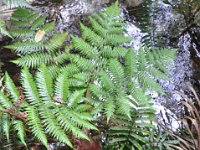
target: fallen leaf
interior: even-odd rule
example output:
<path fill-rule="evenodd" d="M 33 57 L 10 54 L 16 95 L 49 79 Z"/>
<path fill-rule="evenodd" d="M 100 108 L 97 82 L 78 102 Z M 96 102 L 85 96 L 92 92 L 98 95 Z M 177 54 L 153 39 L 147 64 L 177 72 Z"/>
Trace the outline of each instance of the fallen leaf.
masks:
<path fill-rule="evenodd" d="M 38 31 L 35 36 L 35 42 L 37 43 L 41 41 L 45 34 L 45 31 L 43 30 L 38 30 Z"/>

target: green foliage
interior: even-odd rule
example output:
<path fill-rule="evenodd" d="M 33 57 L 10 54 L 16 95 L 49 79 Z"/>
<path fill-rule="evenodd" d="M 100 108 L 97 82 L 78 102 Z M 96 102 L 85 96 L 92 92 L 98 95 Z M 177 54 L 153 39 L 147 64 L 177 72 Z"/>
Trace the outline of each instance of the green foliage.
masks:
<path fill-rule="evenodd" d="M 111 125 L 109 129 L 106 133 L 108 138 L 107 145 L 113 147 L 115 150 L 118 146 L 122 149 L 132 149 L 133 146 L 137 149 L 142 150 L 144 146 L 147 142 L 145 137 L 149 137 L 153 129 L 153 125 L 150 123 L 154 121 L 154 116 L 155 112 L 150 101 L 150 97 L 144 93 L 148 89 L 155 91 L 162 94 L 162 88 L 156 83 L 155 79 L 166 79 L 167 77 L 158 66 L 165 66 L 162 64 L 158 64 L 156 58 L 162 59 L 163 63 L 174 55 L 174 51 L 163 50 L 158 53 L 156 53 L 157 50 L 148 51 L 148 49 L 142 48 L 138 54 L 133 53 L 133 50 L 129 50 L 125 56 L 124 62 L 124 66 L 115 59 L 111 59 L 108 63 L 107 67 L 104 72 L 103 69 L 99 75 L 99 83 L 96 85 L 92 85 L 90 89 L 93 95 L 95 100 L 98 99 L 102 102 L 104 112 L 107 118 Z M 168 55 L 161 55 L 168 52 Z"/>
<path fill-rule="evenodd" d="M 127 50 L 121 45 L 131 40 L 126 37 L 122 36 L 123 31 L 122 28 L 123 24 L 122 19 L 118 17 L 119 13 L 119 8 L 115 7 L 111 7 L 103 12 L 101 12 L 90 17 L 89 18 L 92 27 L 90 28 L 82 24 L 81 25 L 82 34 L 82 38 L 72 36 L 72 44 L 63 49 L 62 46 L 66 39 L 66 33 L 60 33 L 53 35 L 49 35 L 53 30 L 55 25 L 54 22 L 44 24 L 45 17 L 38 14 L 34 12 L 27 11 L 26 9 L 18 9 L 13 13 L 11 23 L 15 26 L 16 30 L 10 30 L 9 33 L 15 38 L 16 42 L 5 47 L 18 53 L 22 57 L 12 62 L 17 63 L 20 67 L 25 65 L 32 68 L 36 68 L 42 63 L 49 65 L 55 64 L 61 68 L 62 68 L 64 64 L 70 62 L 77 65 L 79 69 L 84 70 L 88 69 L 92 67 L 91 60 L 96 59 L 97 56 L 107 58 L 124 56 Z M 113 19 L 108 19 L 106 15 L 108 15 Z M 36 39 L 40 38 L 42 39 L 37 42 L 36 43 Z M 81 56 L 76 54 L 76 52 L 80 52 Z M 41 32 L 41 37 L 36 35 Z M 109 13 L 116 9 L 115 13 Z M 73 48 L 76 48 L 75 52 Z M 59 70 L 55 71 L 59 73 Z M 114 55 L 111 54 L 114 53 Z"/>
<path fill-rule="evenodd" d="M 166 49 L 161 50 L 155 49 L 142 48 L 136 51 L 131 48 L 124 47 L 124 44 L 131 41 L 131 39 L 123 35 L 125 31 L 122 27 L 125 25 L 124 21 L 120 16 L 120 10 L 117 3 L 89 17 L 90 27 L 80 23 L 82 33 L 80 37 L 71 35 L 71 44 L 65 45 L 66 33 L 53 33 L 55 22 L 45 23 L 45 17 L 25 9 L 18 9 L 13 13 L 11 22 L 17 29 L 8 31 L 15 39 L 15 43 L 5 47 L 17 52 L 22 58 L 12 61 L 20 66 L 26 66 L 22 71 L 21 78 L 21 82 L 23 89 L 24 99 L 19 106 L 15 105 L 20 94 L 10 78 L 6 74 L 5 84 L 10 94 L 5 93 L 0 93 L 0 102 L 2 110 L 9 110 L 10 107 L 14 107 L 17 111 L 26 113 L 25 119 L 28 123 L 24 124 L 20 123 L 15 126 L 20 140 L 24 143 L 25 139 L 24 132 L 22 128 L 23 125 L 30 130 L 33 135 L 37 139 L 48 148 L 48 135 L 71 147 L 73 146 L 68 135 L 71 134 L 75 137 L 83 138 L 89 140 L 87 136 L 81 129 L 84 128 L 94 130 L 98 129 L 90 123 L 96 119 L 101 120 L 104 125 L 108 126 L 109 132 L 104 130 L 102 132 L 106 137 L 107 142 L 106 147 L 126 149 L 141 149 L 154 127 L 150 124 L 154 119 L 154 112 L 150 100 L 150 96 L 146 95 L 147 90 L 163 93 L 162 89 L 157 82 L 158 79 L 167 79 L 167 67 L 175 54 L 175 50 L 170 51 Z M 27 67 L 34 68 L 39 68 L 35 76 L 32 76 Z M 13 113 L 9 113 L 14 120 L 20 120 L 19 116 Z M 97 123 L 98 128 L 101 129 L 101 125 Z"/>
<path fill-rule="evenodd" d="M 0 11 L 0 36 L 1 34 L 6 35 L 11 37 L 9 33 L 7 32 L 2 24 L 2 23 L 4 24 L 2 20 L 9 20 L 12 13 L 13 10 L 14 12 L 14 9 L 19 7 L 24 8 L 24 7 L 27 8 L 34 9 L 30 4 L 28 1 L 29 0 L 1 0 L 0 3 L 1 8 Z"/>
<path fill-rule="evenodd" d="M 54 61 L 52 60 L 60 54 L 60 49 L 64 43 L 66 39 L 67 34 L 65 33 L 61 33 L 51 34 L 54 30 L 55 24 L 55 22 L 51 22 L 45 23 L 46 17 L 45 15 L 41 15 L 38 13 L 30 11 L 26 9 L 20 8 L 18 8 L 13 14 L 10 21 L 15 28 L 14 30 L 9 30 L 10 35 L 17 41 L 10 45 L 4 47 L 11 49 L 23 57 L 12 62 L 14 62 L 20 66 L 24 66 L 25 65 L 29 67 L 34 68 L 38 67 L 41 63 L 50 63 Z"/>
<path fill-rule="evenodd" d="M 142 41 L 143 44 L 148 46 L 149 47 L 165 47 L 165 40 L 163 36 L 164 31 L 158 30 L 157 26 L 156 25 L 156 21 L 159 11 L 159 7 L 158 9 L 159 3 L 159 1 L 157 0 L 145 0 L 142 4 L 142 5 L 137 8 L 139 9 L 134 9 L 132 13 L 136 16 L 137 21 L 139 22 L 138 25 L 140 28 L 143 34 Z"/>
<path fill-rule="evenodd" d="M 8 74 L 6 74 L 5 79 L 5 87 L 10 91 L 9 95 L 5 92 L 0 92 L 0 104 L 2 112 L 5 112 L 4 117 L 3 130 L 8 140 L 9 140 L 10 131 L 12 127 L 17 131 L 17 134 L 22 143 L 26 145 L 25 129 L 30 129 L 30 131 L 34 136 L 37 139 L 44 145 L 48 148 L 48 142 L 47 135 L 50 135 L 58 141 L 58 142 L 67 144 L 68 146 L 72 147 L 72 144 L 68 136 L 71 132 L 75 137 L 83 138 L 89 140 L 88 136 L 80 129 L 84 127 L 88 129 L 97 130 L 97 128 L 89 122 L 94 120 L 86 108 L 84 111 L 76 109 L 76 108 L 81 106 L 80 101 L 72 96 L 75 94 L 67 94 L 70 93 L 66 87 L 65 83 L 67 84 L 68 80 L 67 79 L 66 72 L 64 72 L 57 78 L 54 83 L 52 79 L 49 75 L 49 71 L 47 70 L 46 66 L 42 65 L 39 69 L 35 78 L 32 76 L 26 67 L 22 70 L 21 77 L 21 83 L 23 87 L 23 91 L 24 95 L 19 95 L 19 92 L 13 82 L 10 78 Z M 68 106 L 69 102 L 69 98 L 77 100 L 77 104 L 72 107 Z M 62 83 L 63 79 L 67 80 L 66 81 Z M 63 97 L 62 93 L 64 93 L 65 96 Z M 58 104 L 58 99 L 61 101 Z M 24 99 L 20 99 L 21 96 Z"/>
<path fill-rule="evenodd" d="M 149 143 L 145 145 L 145 150 L 164 150 L 162 149 L 169 150 L 173 150 L 171 149 L 177 150 L 181 150 L 179 148 L 180 141 L 179 141 L 175 138 L 167 131 L 164 130 L 158 126 L 158 127 L 148 139 Z"/>
<path fill-rule="evenodd" d="M 7 32 L 6 26 L 4 21 L 0 19 L 0 35 L 6 35 L 10 37 L 11 37 L 11 36 L 8 31 Z"/>
<path fill-rule="evenodd" d="M 165 66 L 161 62 L 157 62 L 156 58 L 160 57 L 159 61 L 162 57 L 163 63 L 168 59 L 168 56 L 161 54 L 170 53 L 168 50 L 164 50 L 160 51 L 160 56 L 156 54 L 156 50 L 151 50 L 155 53 L 150 52 L 146 49 L 141 48 L 139 54 L 134 54 L 132 49 L 128 52 L 125 56 L 125 67 L 116 59 L 110 59 L 107 64 L 106 68 L 101 70 L 99 73 L 99 82 L 95 85 L 91 85 L 90 89 L 96 98 L 100 98 L 99 100 L 103 102 L 105 113 L 108 119 L 109 120 L 116 110 L 118 114 L 119 113 L 125 115 L 130 118 L 132 109 L 131 106 L 132 101 L 126 97 L 133 93 L 133 97 L 138 101 L 144 103 L 146 98 L 140 101 L 140 96 L 145 95 L 145 91 L 148 89 L 161 93 L 163 92 L 162 89 L 154 79 L 167 79 L 167 77 L 158 66 Z M 169 57 L 173 57 L 174 50 L 171 53 Z"/>

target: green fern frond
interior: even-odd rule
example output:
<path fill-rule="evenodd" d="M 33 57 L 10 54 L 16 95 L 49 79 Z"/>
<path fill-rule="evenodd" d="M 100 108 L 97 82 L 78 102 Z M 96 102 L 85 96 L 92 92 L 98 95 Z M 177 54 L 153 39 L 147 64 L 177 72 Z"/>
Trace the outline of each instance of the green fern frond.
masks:
<path fill-rule="evenodd" d="M 121 114 L 122 114 L 129 117 L 131 120 L 131 108 L 132 110 L 129 99 L 123 96 L 116 98 L 117 113 L 118 111 L 120 115 Z"/>
<path fill-rule="evenodd" d="M 48 148 L 49 147 L 48 144 L 47 138 L 42 126 L 39 116 L 38 112 L 35 110 L 37 109 L 31 106 L 30 106 L 26 108 L 27 117 L 28 121 L 28 124 L 32 131 L 35 137 L 43 144 Z"/>
<path fill-rule="evenodd" d="M 20 30 L 9 30 L 10 35 L 15 38 L 18 38 L 25 39 L 23 38 L 27 39 L 33 37 L 33 35 L 36 33 L 32 30 L 26 29 L 22 29 Z"/>
<path fill-rule="evenodd" d="M 114 3 L 114 4 L 108 7 L 104 10 L 105 14 L 109 15 L 113 17 L 118 17 L 120 13 L 119 4 L 118 0 Z"/>
<path fill-rule="evenodd" d="M 72 133 L 72 135 L 78 138 L 83 138 L 89 140 L 88 136 L 80 129 L 84 128 L 92 130 L 99 130 L 90 122 L 95 120 L 88 110 L 91 108 L 91 105 L 82 104 L 82 99 L 85 93 L 85 90 L 81 90 L 73 92 L 69 92 L 68 84 L 69 86 L 68 75 L 65 69 L 56 79 L 51 78 L 50 72 L 46 66 L 42 65 L 36 73 L 35 77 L 31 75 L 27 67 L 24 68 L 21 74 L 21 80 L 22 90 L 24 94 L 21 104 L 15 105 L 16 100 L 15 99 L 21 96 L 17 90 L 17 89 L 13 82 L 10 78 L 6 72 L 5 84 L 11 95 L 6 96 L 2 91 L 0 94 L 0 102 L 1 110 L 6 114 L 8 110 L 12 114 L 8 121 L 12 121 L 13 126 L 17 132 L 19 138 L 25 145 L 26 128 L 30 129 L 29 132 L 33 134 L 35 138 L 48 148 L 48 135 L 58 140 L 58 142 L 67 144 L 68 146 L 72 147 L 71 140 L 67 135 Z M 7 136 L 11 135 L 10 134 L 8 123 L 4 123 L 6 131 Z M 81 74 L 73 77 L 80 78 L 85 78 L 86 75 L 79 73 Z M 12 113 L 11 107 L 17 112 Z M 26 124 L 20 122 L 26 120 Z M 18 115 L 14 113 L 19 113 Z"/>
<path fill-rule="evenodd" d="M 12 26 L 16 26 L 20 28 L 27 28 L 31 26 L 30 22 L 26 20 L 25 21 L 17 20 L 12 19 L 11 21 L 10 19 L 10 22 Z"/>
<path fill-rule="evenodd" d="M 41 102 L 37 89 L 37 87 L 32 75 L 30 73 L 27 67 L 26 67 L 22 70 L 21 77 L 22 85 L 24 89 L 24 92 L 31 104 L 39 103 Z"/>
<path fill-rule="evenodd" d="M 87 81 L 89 77 L 88 78 L 88 73 L 84 72 L 80 72 L 80 73 L 75 74 L 74 73 L 73 78 L 84 82 L 88 82 Z"/>
<path fill-rule="evenodd" d="M 168 80 L 169 79 L 167 75 L 162 72 L 162 71 L 157 68 L 153 67 L 148 67 L 147 70 L 149 74 L 153 77 L 157 79 Z"/>
<path fill-rule="evenodd" d="M 72 93 L 71 94 L 69 98 L 69 105 L 72 107 L 76 106 L 77 104 L 81 102 L 81 98 L 84 96 L 85 90 L 78 90 L 80 91 L 75 91 Z"/>
<path fill-rule="evenodd" d="M 29 11 L 28 9 L 22 8 L 17 8 L 12 15 L 12 17 L 11 18 L 15 20 L 27 20 L 25 21 L 29 20 L 33 21 L 30 19 L 35 19 L 37 13 Z"/>
<path fill-rule="evenodd" d="M 131 109 L 140 109 L 140 107 L 151 107 L 148 96 L 145 95 L 146 90 L 156 91 L 162 94 L 163 90 L 157 82 L 156 80 L 160 78 L 167 79 L 166 75 L 158 69 L 156 65 L 150 63 L 146 57 L 147 55 L 145 49 L 140 49 L 138 53 L 136 53 L 130 49 L 126 55 L 124 61 L 126 61 L 122 64 L 116 59 L 111 59 L 107 61 L 107 65 L 104 69 L 107 71 L 100 71 L 99 76 L 98 86 L 94 85 L 90 86 L 91 92 L 95 98 L 98 98 L 104 105 L 105 112 L 108 119 L 115 114 L 120 114 L 127 115 L 130 119 Z M 153 70 L 161 74 L 154 75 Z M 130 95 L 134 98 L 129 99 Z M 104 93 L 109 93 L 109 95 Z"/>
<path fill-rule="evenodd" d="M 102 25 L 98 23 L 95 19 L 90 16 L 89 15 L 89 19 L 91 23 L 92 28 L 93 26 L 94 31 L 98 33 L 100 35 L 104 37 L 106 36 L 107 32 L 104 28 L 103 26 L 102 28 Z"/>
<path fill-rule="evenodd" d="M 115 58 L 124 57 L 128 51 L 128 49 L 123 47 L 117 47 L 117 46 L 113 48 L 110 46 L 104 46 L 100 52 L 101 54 L 104 58 L 109 58 L 107 59 L 111 58 Z"/>
<path fill-rule="evenodd" d="M 48 34 L 54 30 L 55 26 L 55 21 L 54 21 L 47 23 L 39 29 L 43 31 L 44 31 L 46 35 L 47 34 Z"/>
<path fill-rule="evenodd" d="M 50 75 L 50 73 L 46 67 L 44 66 L 46 65 L 41 65 L 41 68 L 40 66 L 39 70 L 36 75 L 36 80 L 38 92 L 41 97 L 42 100 L 48 102 L 52 102 L 53 100 L 52 101 L 53 85 L 53 81 Z"/>
<path fill-rule="evenodd" d="M 138 55 L 138 60 L 137 58 L 138 62 L 138 66 L 139 70 L 145 70 L 148 66 L 149 65 L 147 60 L 146 59 L 146 52 L 144 48 L 142 46 L 139 50 Z"/>
<path fill-rule="evenodd" d="M 97 21 L 99 25 L 98 26 L 100 25 L 101 26 L 106 29 L 108 28 L 108 24 L 105 24 L 105 22 L 104 17 L 103 19 L 99 13 L 96 13 L 92 16 L 94 16 L 96 21 Z M 97 27 L 96 32 L 98 32 L 98 30 L 97 29 L 101 27 Z M 93 21 L 92 19 L 91 23 L 91 24 L 95 24 L 92 22 Z M 96 25 L 93 25 L 94 29 Z"/>
<path fill-rule="evenodd" d="M 56 114 L 57 118 L 56 118 L 57 120 L 60 124 L 65 130 L 65 131 L 69 132 L 70 131 L 72 132 L 74 136 L 82 138 L 89 140 L 89 139 L 85 133 L 83 131 L 76 127 L 76 124 L 70 121 L 70 119 L 66 117 L 66 113 L 62 111 L 57 111 Z M 68 115 L 70 115 L 69 113 Z"/>
<path fill-rule="evenodd" d="M 137 64 L 138 66 L 136 54 L 134 54 L 132 49 L 130 49 L 127 53 L 125 57 L 125 72 L 126 74 L 129 79 L 129 80 L 136 74 L 138 69 L 136 68 L 138 68 Z"/>
<path fill-rule="evenodd" d="M 87 121 L 86 120 L 88 119 L 89 118 L 84 118 L 87 119 L 85 120 L 80 118 L 83 118 L 81 117 L 82 113 L 77 113 L 79 112 L 72 111 L 68 109 L 61 109 L 63 113 L 68 114 L 68 118 L 69 118 L 71 122 L 75 123 L 78 127 L 81 127 L 93 130 L 98 130 L 96 127 Z M 91 119 L 91 118 L 90 116 L 90 121 Z M 92 120 L 96 120 L 94 119 L 92 119 Z"/>
<path fill-rule="evenodd" d="M 59 66 L 57 65 L 62 65 L 63 64 L 67 61 L 69 61 L 69 57 L 67 53 L 61 51 L 57 51 L 59 52 L 56 52 L 54 58 L 53 56 L 53 61 L 55 64 L 55 65 Z"/>
<path fill-rule="evenodd" d="M 14 123 L 14 127 L 17 132 L 17 134 L 22 143 L 26 146 L 25 137 L 25 127 L 23 122 L 19 120 L 15 120 Z"/>
<path fill-rule="evenodd" d="M 172 58 L 174 58 L 176 54 L 176 50 L 174 49 L 170 50 L 166 49 L 157 50 L 159 49 L 152 49 L 152 53 L 154 57 L 154 59 L 158 61 L 159 60 L 163 60 L 160 62 L 164 65 L 167 65 L 169 63 L 173 63 L 171 62 Z"/>
<path fill-rule="evenodd" d="M 78 66 L 79 69 L 82 70 L 87 71 L 88 69 L 88 71 L 92 69 L 93 67 L 93 63 L 87 59 L 84 58 L 79 56 L 80 55 L 70 55 L 72 54 L 68 55 L 68 58 L 71 62 L 72 63 Z"/>
<path fill-rule="evenodd" d="M 59 75 L 55 84 L 56 84 L 55 92 L 56 96 L 60 98 L 65 101 L 67 100 L 68 94 L 68 87 L 69 89 L 68 82 L 67 73 L 66 71 L 62 71 L 64 72 Z"/>
<path fill-rule="evenodd" d="M 11 78 L 10 77 L 6 71 L 5 76 L 5 83 L 6 87 L 10 92 L 11 97 L 14 102 L 16 102 L 19 97 L 19 93 Z"/>
<path fill-rule="evenodd" d="M 36 20 L 35 19 L 31 25 L 31 29 L 36 29 L 42 26 L 45 22 L 47 16 L 45 15 L 41 16 L 39 16 Z M 47 30 L 48 29 L 44 30 L 47 31 Z M 44 26 L 43 29 L 45 28 Z M 46 28 L 47 28 L 47 27 L 46 26 Z"/>
<path fill-rule="evenodd" d="M 96 46 L 99 47 L 100 47 L 105 43 L 103 38 L 94 32 L 88 27 L 84 25 L 81 23 L 80 25 L 82 32 L 83 38 L 87 39 L 90 43 L 91 41 L 91 44 Z"/>
<path fill-rule="evenodd" d="M 10 37 L 11 37 L 11 36 L 8 31 L 7 32 L 6 26 L 4 21 L 0 19 L 0 35 L 3 34 L 1 35 L 6 35 Z"/>
<path fill-rule="evenodd" d="M 74 64 L 70 64 L 68 65 L 60 68 L 60 70 L 61 72 L 65 70 L 68 74 L 69 77 L 72 77 L 73 75 L 78 73 L 81 72 L 79 68 L 77 68 L 79 67 Z"/>
<path fill-rule="evenodd" d="M 3 119 L 2 117 L 3 123 L 2 121 L 3 131 L 5 133 L 8 143 L 10 140 L 10 125 L 11 127 L 10 119 L 10 115 L 8 114 L 3 114 Z"/>
<path fill-rule="evenodd" d="M 108 58 L 114 58 L 118 57 L 118 53 L 114 50 L 113 50 L 111 46 L 104 46 L 100 52 L 102 56 L 102 57 L 110 59 Z"/>
<path fill-rule="evenodd" d="M 63 43 L 66 38 L 63 34 L 58 34 L 48 37 L 49 33 L 54 30 L 55 22 L 44 23 L 45 19 L 45 15 L 41 16 L 37 13 L 28 10 L 22 9 L 17 9 L 14 13 L 12 17 L 12 21 L 17 21 L 24 24 L 26 28 L 25 31 L 21 32 L 23 28 L 19 25 L 15 32 L 17 31 L 21 33 L 19 33 L 19 37 L 27 36 L 30 35 L 25 32 L 30 30 L 38 34 L 40 30 L 45 38 L 42 37 L 42 41 L 38 42 L 34 42 L 34 40 L 31 36 L 30 41 L 24 42 L 17 42 L 14 44 L 6 47 L 16 51 L 17 53 L 25 55 L 23 58 L 20 58 L 13 62 L 21 66 L 25 65 L 33 68 L 38 67 L 40 63 L 44 63 L 49 65 L 52 62 L 56 64 L 62 64 L 69 61 L 73 64 L 77 65 L 80 69 L 85 71 L 90 70 L 93 66 L 91 63 L 91 61 L 95 62 L 99 55 L 98 52 L 103 50 L 102 47 L 105 46 L 113 46 L 109 53 L 105 50 L 102 56 L 109 58 L 115 58 L 119 57 L 124 56 L 127 50 L 120 45 L 129 41 L 129 38 L 123 37 L 123 33 L 122 26 L 125 24 L 121 24 L 123 19 L 120 19 L 119 15 L 119 11 L 113 10 L 119 8 L 111 6 L 111 7 L 107 13 L 107 9 L 99 13 L 99 18 L 105 17 L 105 15 L 110 15 L 111 20 L 103 18 L 104 23 L 102 24 L 107 24 L 105 29 L 99 22 L 97 16 L 90 17 L 91 24 L 93 24 L 92 29 L 82 24 L 80 25 L 82 30 L 82 38 L 72 37 L 72 44 L 74 49 L 75 47 L 75 52 L 78 51 L 83 55 L 79 56 L 74 54 L 74 50 L 71 50 L 71 46 L 69 51 L 58 51 L 57 54 L 50 54 L 57 56 L 50 60 L 50 56 L 46 56 L 46 54 L 56 50 L 62 48 Z M 37 24 L 45 24 L 38 30 Z M 105 33 L 101 34 L 96 31 L 100 31 Z M 92 60 L 85 60 L 85 55 L 88 59 Z M 101 30 L 99 30 L 100 26 L 102 26 Z M 31 52 L 33 55 L 29 56 Z M 114 11 L 111 13 L 109 11 L 110 11 Z M 107 14 L 109 12 L 110 14 Z"/>
<path fill-rule="evenodd" d="M 25 56 L 12 61 L 14 63 L 20 66 L 26 66 L 30 68 L 35 68 L 39 66 L 44 63 L 45 64 L 49 64 L 52 60 L 53 62 L 53 60 L 52 56 L 47 53 L 32 53 L 34 54 L 30 54 Z"/>
<path fill-rule="evenodd" d="M 107 118 L 107 122 L 109 122 L 111 116 L 113 116 L 115 111 L 116 107 L 115 103 L 112 97 L 108 97 L 110 98 L 105 99 L 104 105 L 105 113 Z"/>
<path fill-rule="evenodd" d="M 54 51 L 62 46 L 66 39 L 67 35 L 66 33 L 60 33 L 53 35 L 53 37 L 46 42 L 48 43 L 45 43 L 45 47 L 47 50 L 48 51 Z"/>
<path fill-rule="evenodd" d="M 115 88 L 115 86 L 112 81 L 109 77 L 107 73 L 102 71 L 101 73 L 100 71 L 100 78 L 103 85 L 105 89 L 109 91 L 110 92 L 112 92 Z"/>
<path fill-rule="evenodd" d="M 110 76 L 112 76 L 113 80 L 115 84 L 115 85 L 119 85 L 120 86 L 123 81 L 124 77 L 125 77 L 124 74 L 124 70 L 122 66 L 119 62 L 118 60 L 111 60 L 108 64 L 108 68 L 110 72 Z"/>
<path fill-rule="evenodd" d="M 81 54 L 85 55 L 90 58 L 91 57 L 93 57 L 97 55 L 98 53 L 97 48 L 92 46 L 86 42 L 82 39 L 77 37 L 71 37 L 73 38 L 73 42 L 72 40 L 74 48 L 78 49 L 79 50 Z"/>
<path fill-rule="evenodd" d="M 61 71 L 60 66 L 54 64 L 54 65 L 49 66 L 47 67 L 49 72 L 52 79 L 55 79 L 60 72 Z"/>
<path fill-rule="evenodd" d="M 128 48 L 117 46 L 116 48 L 115 46 L 113 50 L 117 52 L 118 53 L 118 57 L 125 57 L 126 54 L 130 49 Z M 133 49 L 131 49 L 131 50 L 132 50 Z"/>
<path fill-rule="evenodd" d="M 140 123 L 136 123 L 135 121 L 141 117 L 139 116 L 135 116 L 137 113 L 134 115 L 133 111 L 132 113 L 132 119 L 126 118 L 123 116 L 119 116 L 121 115 L 116 116 L 115 119 L 113 119 L 114 122 L 118 124 L 118 126 L 114 126 L 110 127 L 108 134 L 111 137 L 113 137 L 113 140 L 108 141 L 113 147 L 117 147 L 118 144 L 123 145 L 128 149 L 132 149 L 132 147 L 129 148 L 124 145 L 124 143 L 128 143 L 126 144 L 131 145 L 134 147 L 139 150 L 141 149 L 142 150 L 143 148 L 143 146 L 146 142 L 146 138 L 144 137 L 147 137 L 151 135 L 151 131 L 149 131 L 149 128 L 155 128 L 149 123 L 142 122 L 145 121 L 149 121 L 149 119 L 147 118 Z M 144 114 L 145 113 L 142 113 L 142 117 Z M 137 117 L 136 118 L 136 119 L 133 118 Z"/>
<path fill-rule="evenodd" d="M 81 88 L 85 88 L 86 87 L 86 83 L 88 79 L 88 74 L 86 73 L 81 72 L 81 73 L 76 74 L 69 79 L 69 86 L 72 88 L 79 88 L 77 87 Z"/>
<path fill-rule="evenodd" d="M 118 27 L 112 27 L 112 29 L 107 32 L 110 34 L 120 34 L 126 32 L 126 30 L 122 28 L 122 26 Z M 125 25 L 125 24 L 124 23 L 124 25 Z"/>
<path fill-rule="evenodd" d="M 46 131 L 59 141 L 67 144 L 68 146 L 73 147 L 72 144 L 64 131 L 60 126 L 58 122 L 57 122 L 55 117 L 51 111 L 50 109 L 49 109 L 45 106 L 44 106 L 40 108 L 40 114 L 42 118 L 43 120 L 44 118 L 44 126 L 46 127 Z"/>
<path fill-rule="evenodd" d="M 83 104 L 77 105 L 77 103 L 75 100 L 75 104 L 74 101 L 72 105 L 71 104 L 72 108 L 74 104 L 76 105 L 78 106 L 75 107 L 75 109 L 76 111 L 81 113 L 81 118 L 83 118 L 90 121 L 94 120 L 94 118 L 92 118 L 88 112 L 86 115 L 85 111 L 90 110 L 88 109 L 92 108 L 92 106 L 87 104 Z M 83 111 L 84 115 L 82 113 Z"/>
<path fill-rule="evenodd" d="M 150 99 L 151 98 L 144 94 L 143 88 L 142 90 L 140 87 L 133 83 L 130 91 L 131 93 L 131 97 L 132 95 L 133 99 L 131 99 L 132 103 L 135 103 L 133 104 L 138 103 L 140 104 L 138 105 L 146 105 L 150 104 L 148 103 Z"/>
<path fill-rule="evenodd" d="M 107 94 L 107 92 L 106 92 L 101 88 L 98 86 L 94 84 L 91 84 L 89 88 L 93 96 L 96 98 L 102 97 L 102 98 L 106 96 Z"/>
<path fill-rule="evenodd" d="M 0 101 L 1 105 L 5 107 L 6 108 L 12 107 L 13 105 L 11 101 L 0 91 Z"/>
<path fill-rule="evenodd" d="M 43 46 L 37 43 L 30 41 L 26 41 L 28 42 L 18 42 L 14 43 L 11 45 L 4 46 L 5 48 L 13 50 L 17 52 L 17 53 L 24 54 L 28 54 L 36 52 L 43 51 L 44 47 L 43 49 Z"/>
<path fill-rule="evenodd" d="M 128 37 L 125 37 L 121 35 L 111 34 L 110 34 L 106 36 L 106 44 L 113 45 L 119 45 L 130 42 L 132 40 Z"/>
<path fill-rule="evenodd" d="M 19 58 L 13 62 L 20 66 L 24 66 L 33 67 L 31 68 L 39 67 L 41 63 L 48 64 L 52 61 L 53 62 L 55 62 L 53 60 L 55 56 L 60 55 L 60 50 L 58 49 L 61 49 L 66 39 L 67 35 L 66 33 L 58 33 L 54 35 L 50 34 L 54 29 L 55 27 L 55 23 L 54 21 L 46 23 L 46 15 L 40 15 L 39 13 L 25 9 L 21 8 L 18 8 L 12 15 L 11 20 L 11 24 L 12 22 L 14 27 L 15 25 L 15 30 L 9 30 L 10 34 L 14 36 L 16 42 L 10 45 L 4 47 L 12 50 L 16 52 L 21 56 L 24 56 L 20 58 Z M 54 52 L 59 52 L 56 54 L 52 53 Z M 55 61 L 57 61 L 56 57 Z"/>
<path fill-rule="evenodd" d="M 153 91 L 155 91 L 163 94 L 163 91 L 159 84 L 152 78 L 154 77 L 151 77 L 148 73 L 144 72 L 142 72 L 138 74 L 138 80 L 140 84 L 141 82 L 143 89 L 148 89 L 148 88 Z"/>
<path fill-rule="evenodd" d="M 66 66 L 61 66 L 54 64 L 55 65 L 48 66 L 49 71 L 51 74 L 52 78 L 54 78 L 61 72 L 66 71 L 68 75 L 68 77 L 72 77 L 73 75 L 78 73 L 81 72 L 79 68 L 74 64 L 64 65 Z"/>

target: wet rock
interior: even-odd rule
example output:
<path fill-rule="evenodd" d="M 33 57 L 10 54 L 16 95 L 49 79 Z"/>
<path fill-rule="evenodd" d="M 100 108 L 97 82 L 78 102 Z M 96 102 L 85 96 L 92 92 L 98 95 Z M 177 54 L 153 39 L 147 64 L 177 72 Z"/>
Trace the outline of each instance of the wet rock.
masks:
<path fill-rule="evenodd" d="M 140 5 L 145 1 L 143 0 L 124 0 L 124 4 L 128 7 L 136 7 Z"/>
<path fill-rule="evenodd" d="M 84 23 L 84 24 L 88 24 L 88 21 L 87 16 L 93 13 L 98 11 L 104 7 L 108 4 L 114 1 L 112 0 L 100 0 L 102 1 L 94 0 L 64 0 L 63 3 L 63 5 L 59 7 L 59 14 L 57 15 L 58 29 L 58 30 L 62 31 L 66 31 L 75 34 L 79 34 L 79 23 L 80 21 Z"/>

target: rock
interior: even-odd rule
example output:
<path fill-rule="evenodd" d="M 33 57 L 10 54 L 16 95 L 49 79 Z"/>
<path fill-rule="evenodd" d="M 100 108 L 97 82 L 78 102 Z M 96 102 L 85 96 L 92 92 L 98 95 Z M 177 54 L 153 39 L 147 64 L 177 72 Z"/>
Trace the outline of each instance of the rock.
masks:
<path fill-rule="evenodd" d="M 135 7 L 140 5 L 145 1 L 143 0 L 124 0 L 125 5 L 128 7 Z"/>

